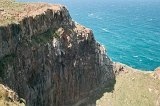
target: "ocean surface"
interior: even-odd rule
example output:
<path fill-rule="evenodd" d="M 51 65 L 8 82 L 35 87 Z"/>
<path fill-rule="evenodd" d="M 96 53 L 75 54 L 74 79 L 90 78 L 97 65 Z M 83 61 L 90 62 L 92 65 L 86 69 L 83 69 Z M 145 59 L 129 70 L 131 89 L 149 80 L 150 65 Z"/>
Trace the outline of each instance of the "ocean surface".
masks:
<path fill-rule="evenodd" d="M 124 63 L 132 67 L 143 70 L 153 70 L 160 65 L 160 0 L 18 0 L 20 1 L 31 2 L 35 2 L 40 1 L 38 2 L 58 3 L 66 5 L 69 10 L 71 15 L 73 19 L 81 24 L 93 29 L 96 40 L 102 44 L 106 47 L 107 53 L 113 61 L 116 61 Z"/>

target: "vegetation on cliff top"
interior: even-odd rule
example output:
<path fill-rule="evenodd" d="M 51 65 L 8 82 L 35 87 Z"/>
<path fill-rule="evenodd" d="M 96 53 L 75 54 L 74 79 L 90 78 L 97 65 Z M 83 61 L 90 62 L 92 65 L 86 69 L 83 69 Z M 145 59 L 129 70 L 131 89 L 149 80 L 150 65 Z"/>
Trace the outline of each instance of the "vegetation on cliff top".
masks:
<path fill-rule="evenodd" d="M 98 100 L 97 101 L 97 106 L 159 106 L 160 104 L 160 80 L 154 77 L 153 73 L 150 73 L 140 72 L 134 69 L 127 67 L 126 68 L 124 67 L 123 69 L 116 78 L 116 82 L 115 86 L 114 91 L 109 93 L 107 92 Z"/>
<path fill-rule="evenodd" d="M 30 14 L 35 14 L 35 12 L 39 9 L 43 8 L 43 7 L 47 5 L 43 3 L 29 3 L 15 2 L 15 0 L 0 0 L 0 26 L 5 26 L 12 23 L 17 23 L 22 20 L 22 19 Z"/>
<path fill-rule="evenodd" d="M 24 10 L 23 5 L 25 4 L 21 3 L 18 3 L 12 0 L 0 0 L 0 25 L 4 25 L 9 24 L 14 22 L 14 23 L 17 21 L 16 17 L 18 17 L 19 13 L 23 12 Z"/>

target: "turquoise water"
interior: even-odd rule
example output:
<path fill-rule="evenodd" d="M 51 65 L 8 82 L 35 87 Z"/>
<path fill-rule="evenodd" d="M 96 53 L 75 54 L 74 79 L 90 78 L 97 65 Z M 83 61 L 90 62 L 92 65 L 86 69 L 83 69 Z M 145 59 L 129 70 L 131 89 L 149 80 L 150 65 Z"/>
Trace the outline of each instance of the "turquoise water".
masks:
<path fill-rule="evenodd" d="M 102 44 L 107 48 L 107 53 L 114 61 L 118 61 L 139 69 L 146 70 L 152 70 L 159 66 L 160 66 L 160 10 L 160 0 L 104 0 L 67 0 L 48 0 L 49 3 L 60 3 L 66 5 L 69 10 L 71 15 L 73 19 L 82 24 L 92 29 L 93 29 L 95 36 L 96 40 Z M 22 1 L 38 1 L 47 2 L 47 0 L 19 0 Z"/>

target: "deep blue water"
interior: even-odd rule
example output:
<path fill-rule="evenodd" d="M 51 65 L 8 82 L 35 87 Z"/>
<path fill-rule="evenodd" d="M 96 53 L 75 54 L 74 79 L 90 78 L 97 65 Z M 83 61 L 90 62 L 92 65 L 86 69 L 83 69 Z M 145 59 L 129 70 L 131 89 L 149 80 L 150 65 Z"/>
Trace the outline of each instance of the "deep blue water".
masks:
<path fill-rule="evenodd" d="M 60 3 L 66 5 L 70 12 L 72 18 L 81 24 L 93 29 L 95 36 L 96 40 L 102 44 L 107 48 L 107 53 L 111 58 L 112 60 L 121 62 L 136 68 L 144 70 L 152 70 L 159 66 L 160 66 L 160 0 L 104 0 L 19 0 L 21 1 L 25 1 L 29 2 L 34 1 L 39 1 L 53 3 Z"/>

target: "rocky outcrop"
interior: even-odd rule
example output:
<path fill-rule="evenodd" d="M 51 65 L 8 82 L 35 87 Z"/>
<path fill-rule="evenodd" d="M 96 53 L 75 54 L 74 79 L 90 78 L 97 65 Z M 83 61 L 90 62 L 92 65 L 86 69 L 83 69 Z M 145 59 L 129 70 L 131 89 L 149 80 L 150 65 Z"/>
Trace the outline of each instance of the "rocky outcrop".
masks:
<path fill-rule="evenodd" d="M 26 106 L 70 106 L 75 103 L 89 95 L 89 93 L 101 88 L 105 86 L 113 86 L 115 82 L 115 78 L 111 61 L 106 55 L 104 47 L 97 43 L 94 38 L 93 33 L 90 29 L 84 27 L 74 22 L 71 18 L 68 11 L 64 6 L 58 5 L 45 5 L 40 8 L 37 8 L 35 12 L 30 10 L 27 14 L 22 13 L 20 14 L 21 18 L 18 24 L 11 24 L 7 26 L 0 26 L 0 72 L 1 82 L 16 91 L 20 97 L 26 99 Z"/>
<path fill-rule="evenodd" d="M 153 75 L 155 79 L 159 79 L 160 81 L 160 67 L 157 67 L 154 71 L 152 75 Z"/>
<path fill-rule="evenodd" d="M 9 88 L 1 84 L 0 85 L 0 106 L 25 106 L 25 99 L 24 101 L 21 97 L 20 99 L 17 94 Z"/>

